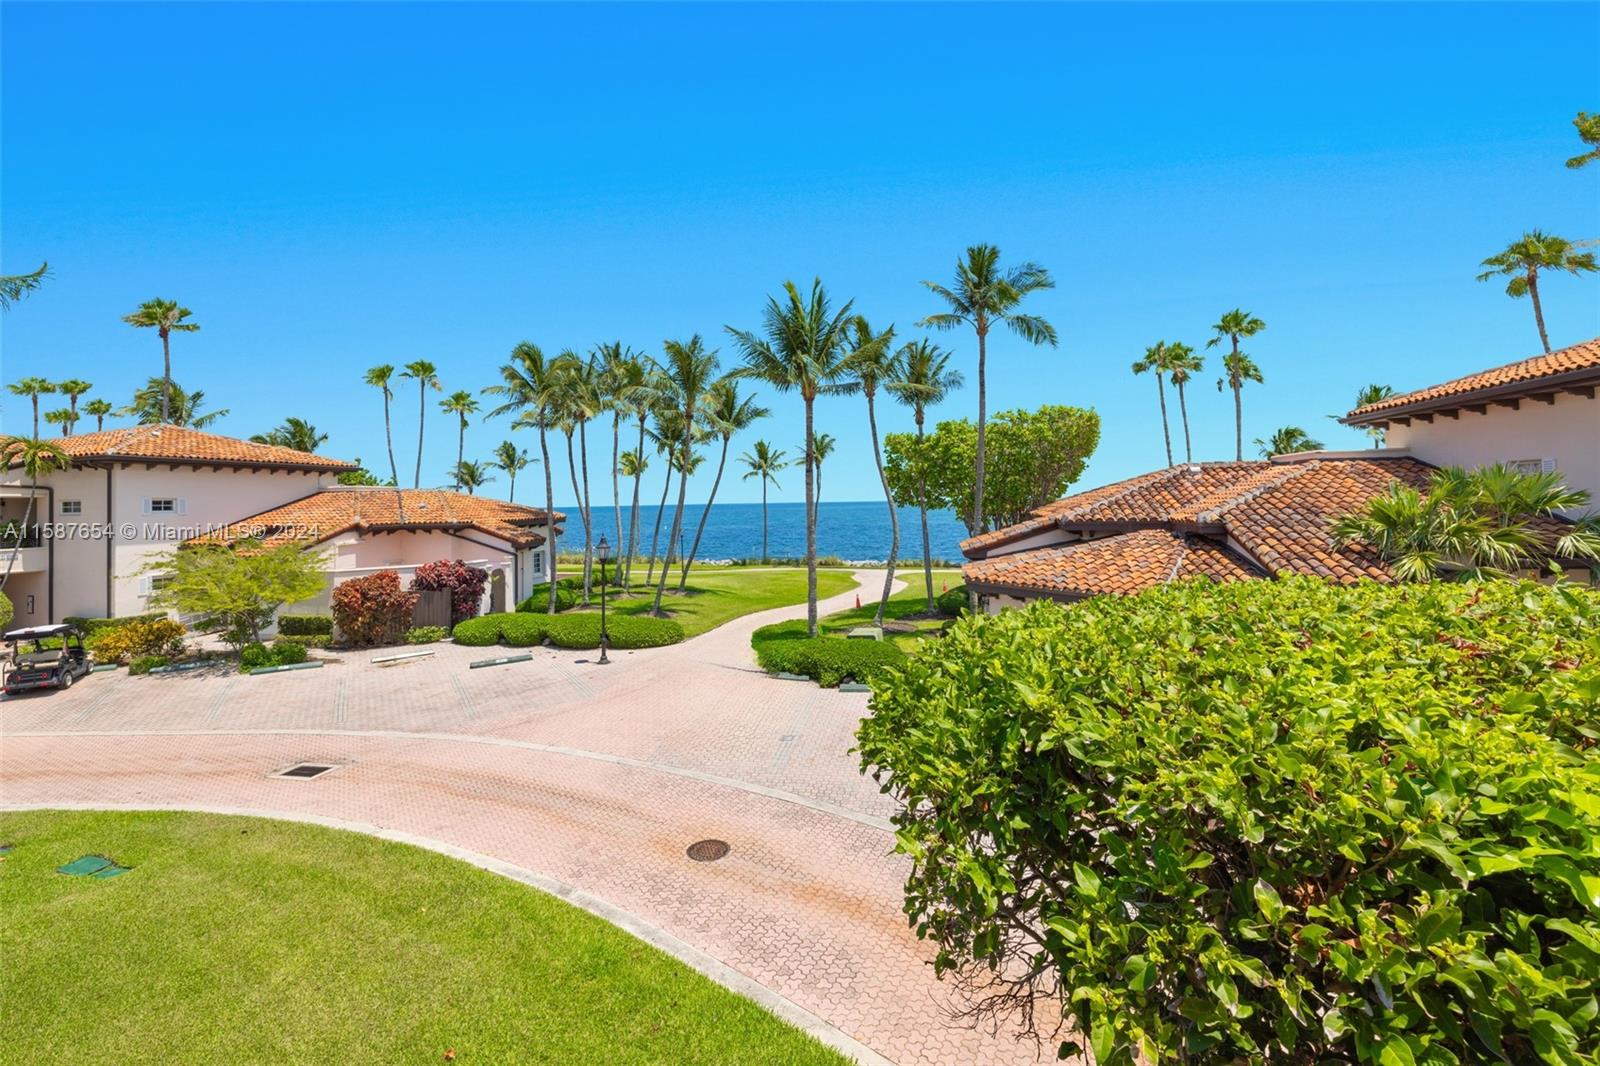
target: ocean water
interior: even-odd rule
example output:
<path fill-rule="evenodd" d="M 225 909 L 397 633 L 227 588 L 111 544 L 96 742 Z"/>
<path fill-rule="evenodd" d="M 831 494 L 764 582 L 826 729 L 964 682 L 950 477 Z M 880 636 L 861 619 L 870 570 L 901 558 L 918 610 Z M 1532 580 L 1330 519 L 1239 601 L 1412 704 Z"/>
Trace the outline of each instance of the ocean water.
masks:
<path fill-rule="evenodd" d="M 891 540 L 887 506 L 883 501 L 823 501 L 818 505 L 817 546 L 818 556 L 832 556 L 851 561 L 877 561 L 886 558 Z M 697 558 L 704 560 L 761 558 L 762 506 L 758 503 L 719 503 L 712 506 Z M 805 507 L 801 501 L 768 504 L 768 556 L 795 559 L 805 554 Z M 929 511 L 930 546 L 935 560 L 960 561 L 959 542 L 965 535 L 965 528 L 951 511 Z M 901 559 L 920 558 L 921 544 L 917 509 L 900 507 Z M 595 539 L 616 540 L 616 522 L 611 505 L 599 506 L 597 500 L 592 512 Z M 582 525 L 576 507 L 561 508 L 568 517 L 559 550 L 579 551 L 582 545 Z M 640 551 L 648 556 L 657 510 L 655 504 L 640 503 Z M 687 504 L 681 545 L 687 552 L 704 509 L 703 504 Z M 664 552 L 675 507 L 669 503 L 661 520 L 660 549 Z M 626 538 L 629 508 L 625 502 L 622 508 L 622 526 Z"/>

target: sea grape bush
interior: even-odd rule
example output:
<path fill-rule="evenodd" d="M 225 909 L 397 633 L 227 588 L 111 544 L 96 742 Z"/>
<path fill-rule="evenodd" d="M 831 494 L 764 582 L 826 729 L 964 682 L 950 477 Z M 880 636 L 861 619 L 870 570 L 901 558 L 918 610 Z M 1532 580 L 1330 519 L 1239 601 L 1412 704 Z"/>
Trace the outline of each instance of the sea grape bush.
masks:
<path fill-rule="evenodd" d="M 418 596 L 401 588 L 398 573 L 391 569 L 341 582 L 332 589 L 331 602 L 333 619 L 344 640 L 355 647 L 396 642 L 409 626 Z"/>
<path fill-rule="evenodd" d="M 477 616 L 488 577 L 488 571 L 482 568 L 469 566 L 457 560 L 441 560 L 416 567 L 410 587 L 413 591 L 443 590 L 451 593 L 452 624 Z"/>
<path fill-rule="evenodd" d="M 1187 583 L 1064 607 L 1048 603 L 962 622 L 878 686 L 858 737 L 863 763 L 904 806 L 896 818 L 898 847 L 913 859 L 905 907 L 919 934 L 937 944 L 936 967 L 966 983 L 976 1014 L 1065 1004 L 1064 1051 L 1083 1040 L 1098 1062 L 1307 1063 L 1599 1062 L 1600 920 L 1600 589 L 1507 582 L 1339 587 L 1311 577 L 1230 584 Z"/>

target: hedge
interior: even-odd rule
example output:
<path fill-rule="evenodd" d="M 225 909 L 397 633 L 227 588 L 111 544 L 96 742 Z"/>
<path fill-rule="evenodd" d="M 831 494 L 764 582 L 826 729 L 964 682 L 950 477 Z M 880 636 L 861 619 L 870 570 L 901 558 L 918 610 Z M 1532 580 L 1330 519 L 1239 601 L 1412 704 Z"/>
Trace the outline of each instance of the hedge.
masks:
<path fill-rule="evenodd" d="M 951 617 L 957 617 L 969 611 L 969 605 L 967 589 L 964 584 L 947 590 L 939 595 L 935 601 L 936 608 L 941 614 Z"/>
<path fill-rule="evenodd" d="M 283 636 L 331 636 L 333 632 L 333 618 L 328 615 L 283 614 L 278 617 L 278 635 Z"/>
<path fill-rule="evenodd" d="M 1037 960 L 1036 988 L 1011 989 L 1013 1003 L 1037 990 L 1040 1009 L 1063 1007 L 1099 1062 L 1444 1063 L 1462 1061 L 1595 1063 L 1600 927 L 1600 589 L 1509 582 L 1341 587 L 1310 577 L 1228 584 L 1180 583 L 1140 594 L 966 617 L 877 688 L 857 736 L 863 763 L 898 801 L 897 847 L 913 859 L 905 910 L 920 935 L 937 942 L 936 968 L 993 989 L 993 974 L 1019 974 Z"/>
<path fill-rule="evenodd" d="M 471 646 L 486 646 L 501 643 L 516 647 L 535 646 L 547 640 L 559 647 L 571 649 L 589 649 L 599 647 L 599 614 L 587 612 L 556 617 L 520 612 L 487 615 L 458 623 L 452 632 L 455 643 Z M 680 624 L 670 620 L 622 615 L 607 617 L 609 647 L 621 650 L 664 646 L 680 642 L 686 637 Z"/>
<path fill-rule="evenodd" d="M 101 628 L 85 640 L 85 645 L 99 662 L 126 662 L 139 657 L 154 655 L 172 657 L 182 653 L 184 634 L 188 631 L 184 625 L 163 616 L 155 619 L 129 621 L 117 626 Z"/>
<path fill-rule="evenodd" d="M 878 640 L 849 639 L 839 636 L 807 637 L 806 623 L 800 619 L 762 627 L 752 634 L 751 643 L 760 666 L 767 671 L 797 674 L 809 677 L 825 687 L 835 687 L 848 679 L 867 684 L 884 675 L 885 671 L 903 664 L 906 659 L 904 652 L 894 644 Z"/>
<path fill-rule="evenodd" d="M 308 657 L 305 646 L 297 643 L 289 642 L 277 642 L 270 646 L 259 643 L 248 644 L 241 650 L 240 667 L 243 673 L 259 668 L 294 664 L 306 662 Z"/>
<path fill-rule="evenodd" d="M 305 635 L 287 634 L 280 632 L 274 640 L 274 644 L 291 643 L 302 645 L 307 648 L 331 648 L 333 641 L 332 635 L 323 634 L 309 634 Z"/>
<path fill-rule="evenodd" d="M 561 612 L 569 610 L 578 604 L 582 586 L 581 578 L 560 579 L 556 584 L 556 611 Z M 549 583 L 535 586 L 528 597 L 518 603 L 516 607 L 517 612 L 538 613 L 549 613 Z"/>
<path fill-rule="evenodd" d="M 131 623 L 163 620 L 168 617 L 167 613 L 158 611 L 131 616 L 96 618 L 81 616 L 65 616 L 64 622 L 77 628 L 85 639 L 104 630 L 120 627 Z"/>
<path fill-rule="evenodd" d="M 132 659 L 128 666 L 130 676 L 148 674 L 152 669 L 169 665 L 171 661 L 168 657 L 160 655 L 143 655 Z"/>

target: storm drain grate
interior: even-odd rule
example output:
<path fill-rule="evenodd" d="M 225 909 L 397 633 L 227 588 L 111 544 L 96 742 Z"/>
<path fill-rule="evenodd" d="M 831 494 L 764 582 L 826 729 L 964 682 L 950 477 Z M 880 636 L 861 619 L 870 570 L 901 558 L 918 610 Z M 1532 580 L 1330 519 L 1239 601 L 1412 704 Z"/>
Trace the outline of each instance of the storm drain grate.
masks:
<path fill-rule="evenodd" d="M 709 862 L 719 860 L 725 857 L 730 851 L 730 845 L 725 841 L 714 839 L 705 839 L 691 844 L 686 850 L 686 855 L 691 859 L 698 862 Z"/>
<path fill-rule="evenodd" d="M 271 776 L 295 779 L 309 779 L 318 777 L 333 770 L 334 766 L 326 764 L 300 763 L 281 771 Z"/>

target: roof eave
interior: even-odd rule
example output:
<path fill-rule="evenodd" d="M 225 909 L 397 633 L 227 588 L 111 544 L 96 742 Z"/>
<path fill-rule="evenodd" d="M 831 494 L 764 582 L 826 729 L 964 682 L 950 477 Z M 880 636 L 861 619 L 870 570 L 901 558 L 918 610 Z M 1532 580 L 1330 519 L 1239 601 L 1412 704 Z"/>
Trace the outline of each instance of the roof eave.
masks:
<path fill-rule="evenodd" d="M 1600 368 L 1586 367 L 1573 371 L 1487 388 L 1373 409 L 1357 408 L 1338 421 L 1352 427 L 1380 425 L 1418 415 L 1454 412 L 1473 407 L 1485 407 L 1489 404 L 1513 407 L 1520 399 L 1550 397 L 1552 404 L 1555 393 L 1570 392 L 1592 398 L 1600 384 Z"/>

